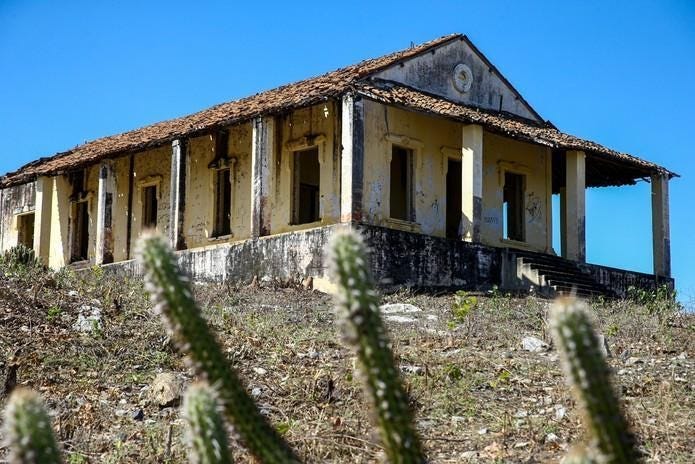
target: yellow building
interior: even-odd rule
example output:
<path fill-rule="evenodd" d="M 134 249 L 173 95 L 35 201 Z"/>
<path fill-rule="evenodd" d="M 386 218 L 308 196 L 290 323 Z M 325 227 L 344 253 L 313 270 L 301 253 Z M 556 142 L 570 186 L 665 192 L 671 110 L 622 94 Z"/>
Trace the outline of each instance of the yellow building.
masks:
<path fill-rule="evenodd" d="M 358 227 L 372 246 L 374 275 L 381 286 L 403 285 L 484 289 L 496 285 L 508 288 L 623 294 L 627 286 L 674 285 L 670 276 L 668 181 L 676 175 L 663 167 L 561 132 L 543 119 L 464 35 L 451 35 L 399 52 L 175 119 L 90 142 L 68 151 L 38 160 L 0 178 L 0 249 L 6 250 L 20 243 L 34 248 L 37 255 L 52 268 L 100 264 L 138 271 L 132 260 L 137 239 L 146 229 L 156 229 L 168 236 L 190 273 L 198 279 L 313 278 L 317 286 L 325 284 L 324 245 L 331 232 L 340 227 Z M 585 188 L 626 185 L 647 177 L 652 185 L 654 275 L 585 264 Z M 561 195 L 562 250 L 552 250 L 552 194 Z"/>

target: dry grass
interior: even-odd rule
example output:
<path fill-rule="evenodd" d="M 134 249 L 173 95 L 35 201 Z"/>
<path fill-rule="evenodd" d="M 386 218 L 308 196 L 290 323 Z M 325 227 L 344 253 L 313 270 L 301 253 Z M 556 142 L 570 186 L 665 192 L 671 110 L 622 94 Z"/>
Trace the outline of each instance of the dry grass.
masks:
<path fill-rule="evenodd" d="M 174 371 L 190 382 L 193 378 L 150 310 L 140 282 L 109 277 L 96 270 L 79 277 L 67 272 L 51 275 L 36 271 L 6 273 L 0 280 L 0 363 L 19 363 L 19 382 L 41 392 L 54 416 L 54 424 L 69 463 L 186 462 L 181 441 L 183 425 L 176 407 L 159 408 L 147 401 L 146 389 L 159 371 Z M 545 326 L 546 301 L 495 296 L 482 297 L 460 324 L 450 324 L 453 297 L 401 293 L 386 296 L 385 301 L 411 303 L 423 309 L 422 313 L 403 315 L 417 320 L 411 323 L 388 321 L 395 351 L 401 365 L 427 451 L 433 462 L 556 462 L 582 433 L 577 412 L 563 380 L 554 350 L 543 354 L 521 351 L 520 338 L 529 334 L 550 341 Z M 331 300 L 327 296 L 293 288 L 240 288 L 214 285 L 197 287 L 196 294 L 229 357 L 258 396 L 258 404 L 308 462 L 375 462 L 381 455 L 351 353 L 342 344 L 334 322 Z M 695 461 L 695 389 L 694 368 L 695 317 L 659 307 L 647 307 L 625 302 L 609 303 L 593 302 L 600 328 L 607 334 L 618 385 L 647 459 L 650 463 Z M 98 305 L 104 309 L 102 328 L 86 335 L 72 329 L 81 305 Z M 248 456 L 235 444 L 234 454 L 239 462 L 248 462 Z M 134 420 L 132 414 L 142 408 L 145 420 Z M 6 367 L 0 364 L 0 379 Z"/>

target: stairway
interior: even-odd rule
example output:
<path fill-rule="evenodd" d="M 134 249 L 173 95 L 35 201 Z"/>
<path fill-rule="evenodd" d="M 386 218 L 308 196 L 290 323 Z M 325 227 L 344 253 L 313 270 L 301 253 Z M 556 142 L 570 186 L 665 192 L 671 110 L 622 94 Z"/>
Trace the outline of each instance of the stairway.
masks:
<path fill-rule="evenodd" d="M 526 276 L 533 276 L 540 292 L 549 296 L 568 295 L 572 294 L 579 297 L 588 298 L 598 296 L 615 296 L 611 290 L 594 280 L 592 276 L 583 272 L 576 262 L 556 256 L 538 253 L 514 250 L 518 262 L 517 266 Z"/>

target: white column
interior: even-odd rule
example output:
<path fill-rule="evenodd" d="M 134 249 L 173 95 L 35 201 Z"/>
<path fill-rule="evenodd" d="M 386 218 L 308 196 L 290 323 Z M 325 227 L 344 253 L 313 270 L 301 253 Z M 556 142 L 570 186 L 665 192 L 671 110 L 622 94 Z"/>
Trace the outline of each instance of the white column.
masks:
<path fill-rule="evenodd" d="M 564 258 L 580 262 L 585 262 L 586 258 L 585 219 L 585 185 L 586 181 L 585 158 L 584 151 L 567 151 L 565 156 L 566 162 L 566 178 L 564 195 L 561 195 L 563 221 L 562 254 Z"/>
<path fill-rule="evenodd" d="M 185 239 L 183 228 L 185 209 L 186 179 L 187 159 L 187 145 L 185 140 L 181 139 L 172 141 L 171 172 L 169 218 L 169 225 L 168 236 L 171 247 L 175 250 L 181 250 L 186 248 Z"/>
<path fill-rule="evenodd" d="M 480 242 L 481 238 L 482 206 L 483 176 L 483 127 L 478 125 L 465 125 L 462 131 L 462 216 L 461 235 L 463 240 L 470 242 Z"/>
<path fill-rule="evenodd" d="M 669 206 L 668 175 L 659 173 L 651 176 L 652 221 L 653 247 L 653 258 L 654 274 L 658 276 L 671 277 L 670 238 L 670 229 Z"/>
<path fill-rule="evenodd" d="M 41 259 L 44 264 L 48 264 L 50 252 L 51 214 L 52 207 L 51 204 L 52 198 L 53 178 L 44 176 L 37 179 L 35 184 L 36 188 L 35 207 L 34 240 L 33 248 L 36 256 Z"/>
<path fill-rule="evenodd" d="M 271 231 L 271 200 L 275 144 L 275 120 L 271 117 L 258 117 L 253 120 L 252 127 L 252 185 L 251 208 L 251 237 L 257 237 L 269 235 Z"/>
<path fill-rule="evenodd" d="M 341 165 L 340 220 L 344 223 L 362 221 L 362 213 L 364 166 L 364 103 L 362 99 L 353 95 L 345 95 L 342 100 L 341 145 L 342 143 Z"/>
<path fill-rule="evenodd" d="M 108 160 L 101 163 L 99 173 L 99 178 L 97 198 L 96 244 L 96 264 L 104 264 L 113 262 L 113 246 L 114 242 L 113 233 L 113 213 L 116 187 L 115 186 L 115 178 L 112 161 Z"/>

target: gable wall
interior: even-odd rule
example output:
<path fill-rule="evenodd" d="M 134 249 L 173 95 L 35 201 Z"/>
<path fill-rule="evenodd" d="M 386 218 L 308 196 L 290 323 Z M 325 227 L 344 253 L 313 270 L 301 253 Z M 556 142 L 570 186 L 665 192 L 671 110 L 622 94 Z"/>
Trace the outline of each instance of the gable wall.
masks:
<path fill-rule="evenodd" d="M 409 59 L 376 74 L 378 78 L 394 81 L 465 104 L 496 111 L 500 110 L 500 97 L 502 97 L 502 110 L 528 119 L 539 120 L 534 114 L 500 77 L 463 40 L 456 40 L 422 55 Z M 459 92 L 454 86 L 452 77 L 454 69 L 460 62 L 469 66 L 473 74 L 473 81 L 470 90 L 465 93 Z"/>

